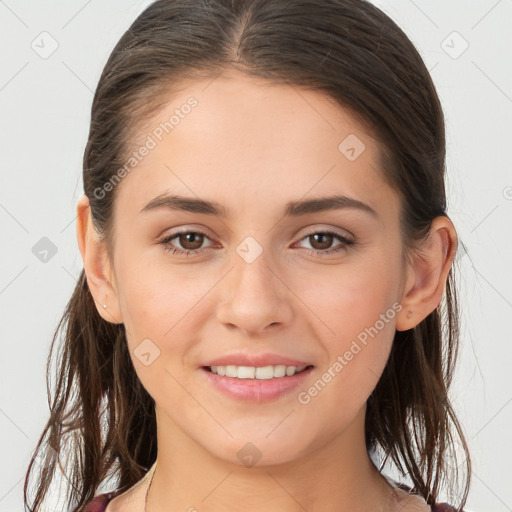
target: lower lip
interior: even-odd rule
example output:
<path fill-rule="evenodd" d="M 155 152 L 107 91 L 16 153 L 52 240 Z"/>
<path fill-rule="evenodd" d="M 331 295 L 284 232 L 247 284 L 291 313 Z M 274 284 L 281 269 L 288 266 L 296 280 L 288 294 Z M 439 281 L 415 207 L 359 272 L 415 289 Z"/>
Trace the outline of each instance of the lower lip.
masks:
<path fill-rule="evenodd" d="M 242 379 L 218 375 L 204 368 L 199 368 L 205 375 L 211 385 L 225 394 L 231 397 L 239 400 L 257 402 L 262 402 L 275 399 L 291 391 L 303 383 L 313 369 L 313 366 L 291 376 L 280 377 L 269 379 Z"/>

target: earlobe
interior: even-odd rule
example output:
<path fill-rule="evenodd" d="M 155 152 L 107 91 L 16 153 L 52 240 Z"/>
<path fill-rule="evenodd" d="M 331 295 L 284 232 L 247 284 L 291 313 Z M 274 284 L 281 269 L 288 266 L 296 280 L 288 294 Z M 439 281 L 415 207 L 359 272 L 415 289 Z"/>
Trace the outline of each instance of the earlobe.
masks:
<path fill-rule="evenodd" d="M 402 309 L 397 316 L 396 329 L 400 331 L 411 329 L 417 325 L 433 311 L 438 307 L 445 289 L 447 277 L 455 255 L 457 244 L 457 236 L 454 226 L 448 217 L 440 216 L 433 220 L 428 237 L 415 254 L 408 270 L 409 274 L 404 289 L 401 303 Z"/>
<path fill-rule="evenodd" d="M 88 197 L 82 194 L 77 205 L 77 239 L 89 288 L 99 313 L 105 320 L 111 323 L 122 323 L 122 316 L 120 311 L 116 289 L 113 284 L 112 273 L 107 255 L 106 244 L 100 240 L 100 237 L 92 222 L 90 207 Z"/>

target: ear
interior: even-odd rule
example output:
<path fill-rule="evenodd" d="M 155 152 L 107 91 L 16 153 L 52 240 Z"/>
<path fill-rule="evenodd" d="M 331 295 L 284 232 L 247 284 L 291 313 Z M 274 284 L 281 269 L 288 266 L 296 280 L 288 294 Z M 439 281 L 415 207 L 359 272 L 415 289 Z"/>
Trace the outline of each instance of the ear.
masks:
<path fill-rule="evenodd" d="M 417 325 L 433 311 L 439 304 L 445 289 L 447 277 L 456 253 L 457 245 L 457 235 L 453 224 L 448 217 L 440 216 L 433 219 L 428 237 L 415 252 L 406 271 L 407 275 L 402 293 L 401 309 L 397 316 L 396 329 L 400 331 L 411 329 Z"/>
<path fill-rule="evenodd" d="M 77 205 L 77 237 L 79 248 L 82 258 L 88 285 L 99 313 L 103 319 L 111 323 L 123 323 L 118 300 L 118 296 L 113 278 L 113 273 L 107 255 L 106 243 L 101 241 L 99 233 L 93 225 L 88 197 L 82 194 Z"/>

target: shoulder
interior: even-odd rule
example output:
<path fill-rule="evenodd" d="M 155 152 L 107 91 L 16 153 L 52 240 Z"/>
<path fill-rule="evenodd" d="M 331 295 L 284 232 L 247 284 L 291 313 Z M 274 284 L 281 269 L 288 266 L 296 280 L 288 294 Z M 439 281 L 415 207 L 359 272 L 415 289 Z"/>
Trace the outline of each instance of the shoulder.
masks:
<path fill-rule="evenodd" d="M 140 512 L 144 507 L 145 496 L 147 488 L 146 481 L 151 472 L 149 469 L 145 476 L 127 489 L 119 488 L 116 490 L 101 494 L 94 497 L 85 508 L 84 512 Z M 157 464 L 155 463 L 153 467 Z"/>
<path fill-rule="evenodd" d="M 120 491 L 111 491 L 113 492 L 104 493 L 94 497 L 92 501 L 86 506 L 85 512 L 105 512 L 106 508 L 108 504 Z"/>
<path fill-rule="evenodd" d="M 465 512 L 462 510 L 458 510 L 454 507 L 446 503 L 441 503 L 433 505 L 432 506 L 432 512 Z"/>
<path fill-rule="evenodd" d="M 397 493 L 400 498 L 400 506 L 405 509 L 406 505 L 410 507 L 411 511 L 416 511 L 420 512 L 428 510 L 432 512 L 464 512 L 464 510 L 458 509 L 446 503 L 437 503 L 429 506 L 419 495 L 413 493 L 411 488 L 404 484 L 388 479 L 389 482 L 394 486 Z"/>

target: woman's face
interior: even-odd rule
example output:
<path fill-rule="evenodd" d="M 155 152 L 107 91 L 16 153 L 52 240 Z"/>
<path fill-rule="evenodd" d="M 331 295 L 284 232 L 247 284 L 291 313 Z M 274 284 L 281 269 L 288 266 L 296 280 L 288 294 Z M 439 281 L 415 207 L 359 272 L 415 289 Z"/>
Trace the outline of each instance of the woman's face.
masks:
<path fill-rule="evenodd" d="M 366 401 L 385 367 L 395 331 L 395 315 L 401 307 L 402 252 L 398 195 L 382 180 L 377 144 L 345 110 L 320 93 L 256 80 L 232 71 L 213 80 L 189 82 L 138 134 L 138 144 L 115 194 L 113 277 L 133 364 L 140 380 L 157 404 L 159 434 L 164 432 L 188 438 L 218 458 L 239 464 L 258 459 L 259 464 L 276 464 L 305 456 L 350 434 L 361 439 Z M 307 367 L 300 374 L 281 376 L 288 366 Z M 206 366 L 218 366 L 231 377 L 212 373 Z M 324 204 L 322 198 L 337 196 L 341 199 Z M 198 202 L 214 203 L 220 213 Z M 183 197 L 183 201 L 165 202 L 171 196 Z"/>

